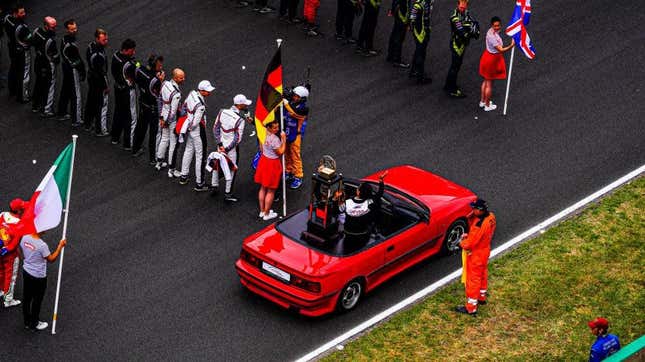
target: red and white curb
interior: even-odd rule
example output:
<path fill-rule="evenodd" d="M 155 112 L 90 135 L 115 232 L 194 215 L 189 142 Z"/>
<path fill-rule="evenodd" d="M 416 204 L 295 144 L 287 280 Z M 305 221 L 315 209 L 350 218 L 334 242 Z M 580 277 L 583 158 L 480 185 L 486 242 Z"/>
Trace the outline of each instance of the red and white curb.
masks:
<path fill-rule="evenodd" d="M 340 350 L 344 348 L 343 343 L 355 336 L 361 333 L 392 316 L 403 309 L 415 303 L 461 276 L 462 269 L 460 268 L 442 278 L 394 305 L 363 322 L 335 338 L 329 341 L 296 360 L 298 362 L 310 361 L 319 357 L 334 347 Z M 637 177 L 645 172 L 645 164 L 638 168 L 554 215 L 532 227 L 504 243 L 491 251 L 490 259 L 500 254 L 519 243 L 528 239 L 538 233 L 542 233 L 549 227 L 562 220 L 601 197 Z"/>

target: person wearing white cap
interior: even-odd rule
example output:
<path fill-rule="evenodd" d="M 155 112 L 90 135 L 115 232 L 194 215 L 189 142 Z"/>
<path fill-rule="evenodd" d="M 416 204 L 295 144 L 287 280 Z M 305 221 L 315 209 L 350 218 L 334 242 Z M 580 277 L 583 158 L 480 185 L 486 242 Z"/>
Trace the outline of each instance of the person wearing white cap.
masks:
<path fill-rule="evenodd" d="M 193 189 L 198 192 L 209 191 L 203 180 L 203 174 L 206 158 L 205 152 L 206 146 L 206 134 L 205 130 L 206 118 L 206 107 L 204 97 L 208 97 L 215 88 L 206 80 L 202 80 L 198 85 L 198 90 L 191 91 L 185 100 L 183 106 L 187 114 L 186 120 L 181 126 L 179 138 L 181 143 L 186 134 L 186 145 L 182 161 L 181 174 L 179 182 L 183 185 L 188 183 L 189 168 L 194 154 L 195 157 L 195 167 L 196 187 Z"/>
<path fill-rule="evenodd" d="M 309 111 L 307 104 L 307 99 L 309 95 L 309 90 L 304 86 L 298 86 L 293 89 L 293 93 L 289 100 L 284 99 L 284 120 L 287 146 L 285 153 L 285 166 L 287 182 L 290 189 L 297 189 L 301 187 L 304 175 L 301 154 L 301 144 L 307 123 Z"/>
<path fill-rule="evenodd" d="M 229 109 L 224 109 L 220 110 L 213 127 L 214 138 L 217 145 L 217 151 L 212 153 L 208 160 L 219 160 L 218 165 L 225 177 L 226 182 L 225 193 L 225 201 L 236 203 L 237 199 L 231 192 L 233 180 L 238 161 L 239 144 L 241 143 L 244 130 L 245 122 L 252 122 L 251 118 L 248 114 L 248 106 L 252 104 L 252 101 L 248 99 L 242 94 L 238 94 L 233 99 L 234 105 Z M 212 174 L 212 183 L 213 193 L 216 194 L 218 190 L 219 180 L 219 173 L 216 166 Z M 232 167 L 228 167 L 230 162 Z"/>

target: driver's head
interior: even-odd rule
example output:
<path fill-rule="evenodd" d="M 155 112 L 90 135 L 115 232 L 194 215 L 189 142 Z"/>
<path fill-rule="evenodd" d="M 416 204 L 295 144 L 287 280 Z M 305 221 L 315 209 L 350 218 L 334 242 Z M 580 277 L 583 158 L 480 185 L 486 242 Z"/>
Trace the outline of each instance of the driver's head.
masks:
<path fill-rule="evenodd" d="M 355 196 L 365 199 L 371 198 L 372 196 L 372 187 L 367 183 L 361 183 L 358 188 L 357 191 L 357 195 Z"/>

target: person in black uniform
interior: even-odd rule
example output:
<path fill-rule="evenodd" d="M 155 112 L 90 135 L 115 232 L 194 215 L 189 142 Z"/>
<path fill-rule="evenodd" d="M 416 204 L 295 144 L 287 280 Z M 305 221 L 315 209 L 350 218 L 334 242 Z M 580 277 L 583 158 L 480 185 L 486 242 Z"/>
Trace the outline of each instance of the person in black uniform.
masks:
<path fill-rule="evenodd" d="M 134 57 L 136 50 L 136 42 L 129 38 L 123 41 L 120 51 L 115 52 L 112 58 L 111 71 L 114 81 L 115 103 L 111 134 L 111 141 L 113 145 L 117 145 L 123 133 L 123 149 L 127 151 L 132 151 L 133 132 L 136 127 L 137 120 L 135 74 L 137 65 Z"/>
<path fill-rule="evenodd" d="M 450 48 L 452 59 L 450 69 L 449 69 L 444 88 L 448 95 L 454 98 L 463 98 L 466 96 L 457 85 L 457 76 L 463 61 L 463 56 L 471 38 L 478 39 L 480 32 L 478 22 L 473 19 L 467 10 L 468 0 L 458 0 L 456 8 L 450 16 L 451 28 L 451 33 Z"/>
<path fill-rule="evenodd" d="M 156 141 L 160 116 L 158 104 L 162 84 L 165 78 L 163 70 L 163 57 L 154 54 L 149 56 L 147 65 L 136 69 L 135 80 L 139 88 L 139 116 L 134 133 L 132 148 L 133 156 L 136 157 L 144 153 L 142 146 L 146 133 L 149 128 L 148 141 L 148 148 L 150 164 L 154 166 L 156 163 Z"/>
<path fill-rule="evenodd" d="M 430 23 L 430 19 L 433 6 L 435 0 L 412 0 L 409 19 L 410 23 L 410 29 L 413 34 L 413 38 L 415 45 L 415 50 L 409 77 L 416 79 L 418 84 L 425 84 L 431 82 L 431 78 L 425 74 L 425 63 L 427 47 L 431 30 Z"/>
<path fill-rule="evenodd" d="M 382 0 L 362 0 L 364 3 L 364 12 L 363 17 L 359 31 L 356 53 L 366 56 L 375 56 L 380 53 L 374 48 L 373 42 L 381 3 Z"/>
<path fill-rule="evenodd" d="M 353 23 L 359 8 L 358 0 L 338 0 L 337 5 L 337 11 L 335 24 L 336 30 L 336 40 L 343 40 L 348 43 L 352 44 L 357 41 L 353 38 Z"/>
<path fill-rule="evenodd" d="M 109 83 L 107 74 L 108 64 L 108 60 L 105 52 L 105 48 L 108 43 L 108 35 L 106 31 L 100 28 L 95 31 L 95 40 L 89 44 L 86 53 L 86 58 L 89 71 L 88 74 L 88 83 L 89 87 L 87 95 L 84 122 L 86 132 L 90 130 L 94 121 L 96 136 L 107 136 L 107 114 L 109 87 Z"/>
<path fill-rule="evenodd" d="M 368 183 L 361 183 L 358 188 L 354 197 L 345 201 L 344 209 L 345 217 L 344 225 L 345 241 L 351 243 L 366 243 L 369 239 L 371 233 L 381 207 L 381 198 L 384 192 L 384 179 L 387 175 L 387 170 L 379 176 L 379 187 L 377 193 L 373 194 L 372 186 Z"/>
<path fill-rule="evenodd" d="M 76 36 L 78 29 L 75 20 L 71 19 L 64 22 L 67 33 L 63 38 L 61 42 L 62 71 L 63 77 L 61 92 L 59 97 L 58 110 L 58 120 L 66 120 L 73 119 L 72 126 L 77 127 L 82 124 L 82 119 L 81 82 L 85 80 L 86 74 L 86 69 L 76 42 Z M 71 114 L 67 112 L 71 103 Z"/>
<path fill-rule="evenodd" d="M 392 0 L 392 6 L 388 15 L 394 18 L 393 28 L 392 29 L 389 40 L 388 52 L 386 60 L 387 62 L 392 63 L 393 66 L 401 68 L 409 68 L 411 65 L 402 61 L 402 47 L 406 34 L 409 21 L 408 16 L 408 0 Z"/>
<path fill-rule="evenodd" d="M 36 53 L 34 64 L 34 69 L 36 77 L 33 93 L 32 106 L 32 112 L 36 113 L 41 111 L 41 116 L 45 118 L 50 118 L 55 115 L 53 110 L 57 76 L 56 71 L 57 67 L 60 62 L 60 56 L 55 39 L 55 32 L 57 23 L 55 18 L 49 16 L 44 18 L 44 25 L 35 30 L 32 37 L 32 43 Z"/>
<path fill-rule="evenodd" d="M 20 5 L 13 6 L 11 14 L 6 16 L 4 20 L 4 28 L 7 35 L 9 54 L 11 61 L 8 77 L 9 95 L 15 96 L 17 101 L 25 104 L 31 100 L 29 87 L 31 70 L 31 50 L 30 52 L 32 34 L 25 22 L 26 12 L 24 6 Z"/>

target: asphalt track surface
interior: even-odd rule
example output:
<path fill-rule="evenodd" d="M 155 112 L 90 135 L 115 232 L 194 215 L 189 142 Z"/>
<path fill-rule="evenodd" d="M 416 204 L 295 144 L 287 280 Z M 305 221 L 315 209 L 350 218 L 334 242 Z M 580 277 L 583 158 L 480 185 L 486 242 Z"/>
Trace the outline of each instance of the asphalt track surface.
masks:
<path fill-rule="evenodd" d="M 260 79 L 279 36 L 285 40 L 283 58 L 286 84 L 300 82 L 307 67 L 312 69 L 311 119 L 303 147 L 306 174 L 321 155 L 332 153 L 344 175 L 361 176 L 395 165 L 412 164 L 432 171 L 466 186 L 487 199 L 499 218 L 495 246 L 643 164 L 645 157 L 645 59 L 645 33 L 641 32 L 645 11 L 635 0 L 603 1 L 535 2 L 530 30 L 539 58 L 530 62 L 517 53 L 508 115 L 482 112 L 477 106 L 480 78 L 477 71 L 484 40 L 476 41 L 468 48 L 459 82 L 469 97 L 463 100 L 448 99 L 441 90 L 449 64 L 447 20 L 454 1 L 436 1 L 427 67 L 435 83 L 424 86 L 411 85 L 405 72 L 387 66 L 383 57 L 363 58 L 333 39 L 334 1 L 324 1 L 320 13 L 325 38 L 307 39 L 300 28 L 279 23 L 275 14 L 261 15 L 231 7 L 227 0 L 138 2 L 106 1 L 26 1 L 30 25 L 46 15 L 78 19 L 81 45 L 89 41 L 94 28 L 101 25 L 109 31 L 112 53 L 126 36 L 137 40 L 139 60 L 152 51 L 165 55 L 167 70 L 179 65 L 188 73 L 184 93 L 202 79 L 211 79 L 218 89 L 207 101 L 211 117 L 239 91 L 255 99 Z M 267 224 L 257 220 L 256 189 L 248 166 L 254 147 L 249 137 L 242 145 L 241 168 L 235 189 L 242 200 L 233 207 L 170 180 L 150 167 L 146 158 L 133 159 L 129 153 L 109 144 L 109 138 L 97 139 L 80 130 L 57 336 L 24 332 L 20 309 L 0 310 L 2 360 L 52 359 L 57 360 L 293 360 L 459 267 L 459 257 L 433 258 L 391 280 L 366 297 L 354 312 L 315 319 L 299 317 L 243 290 L 233 267 L 243 238 Z M 73 132 L 67 123 L 40 119 L 23 106 L 7 101 L 5 90 L 0 101 L 0 205 L 6 205 L 13 196 L 29 197 Z M 485 25 L 493 14 L 507 19 L 512 11 L 512 1 L 494 1 L 472 3 L 473 13 Z M 52 264 L 41 318 L 51 320 L 57 266 Z M 287 193 L 290 212 L 306 205 L 309 182 L 301 191 Z M 382 14 L 375 41 L 384 50 L 392 21 Z M 504 84 L 496 82 L 494 99 L 501 107 Z M 60 234 L 59 228 L 44 236 L 52 248 Z M 412 54 L 408 37 L 404 54 Z"/>

